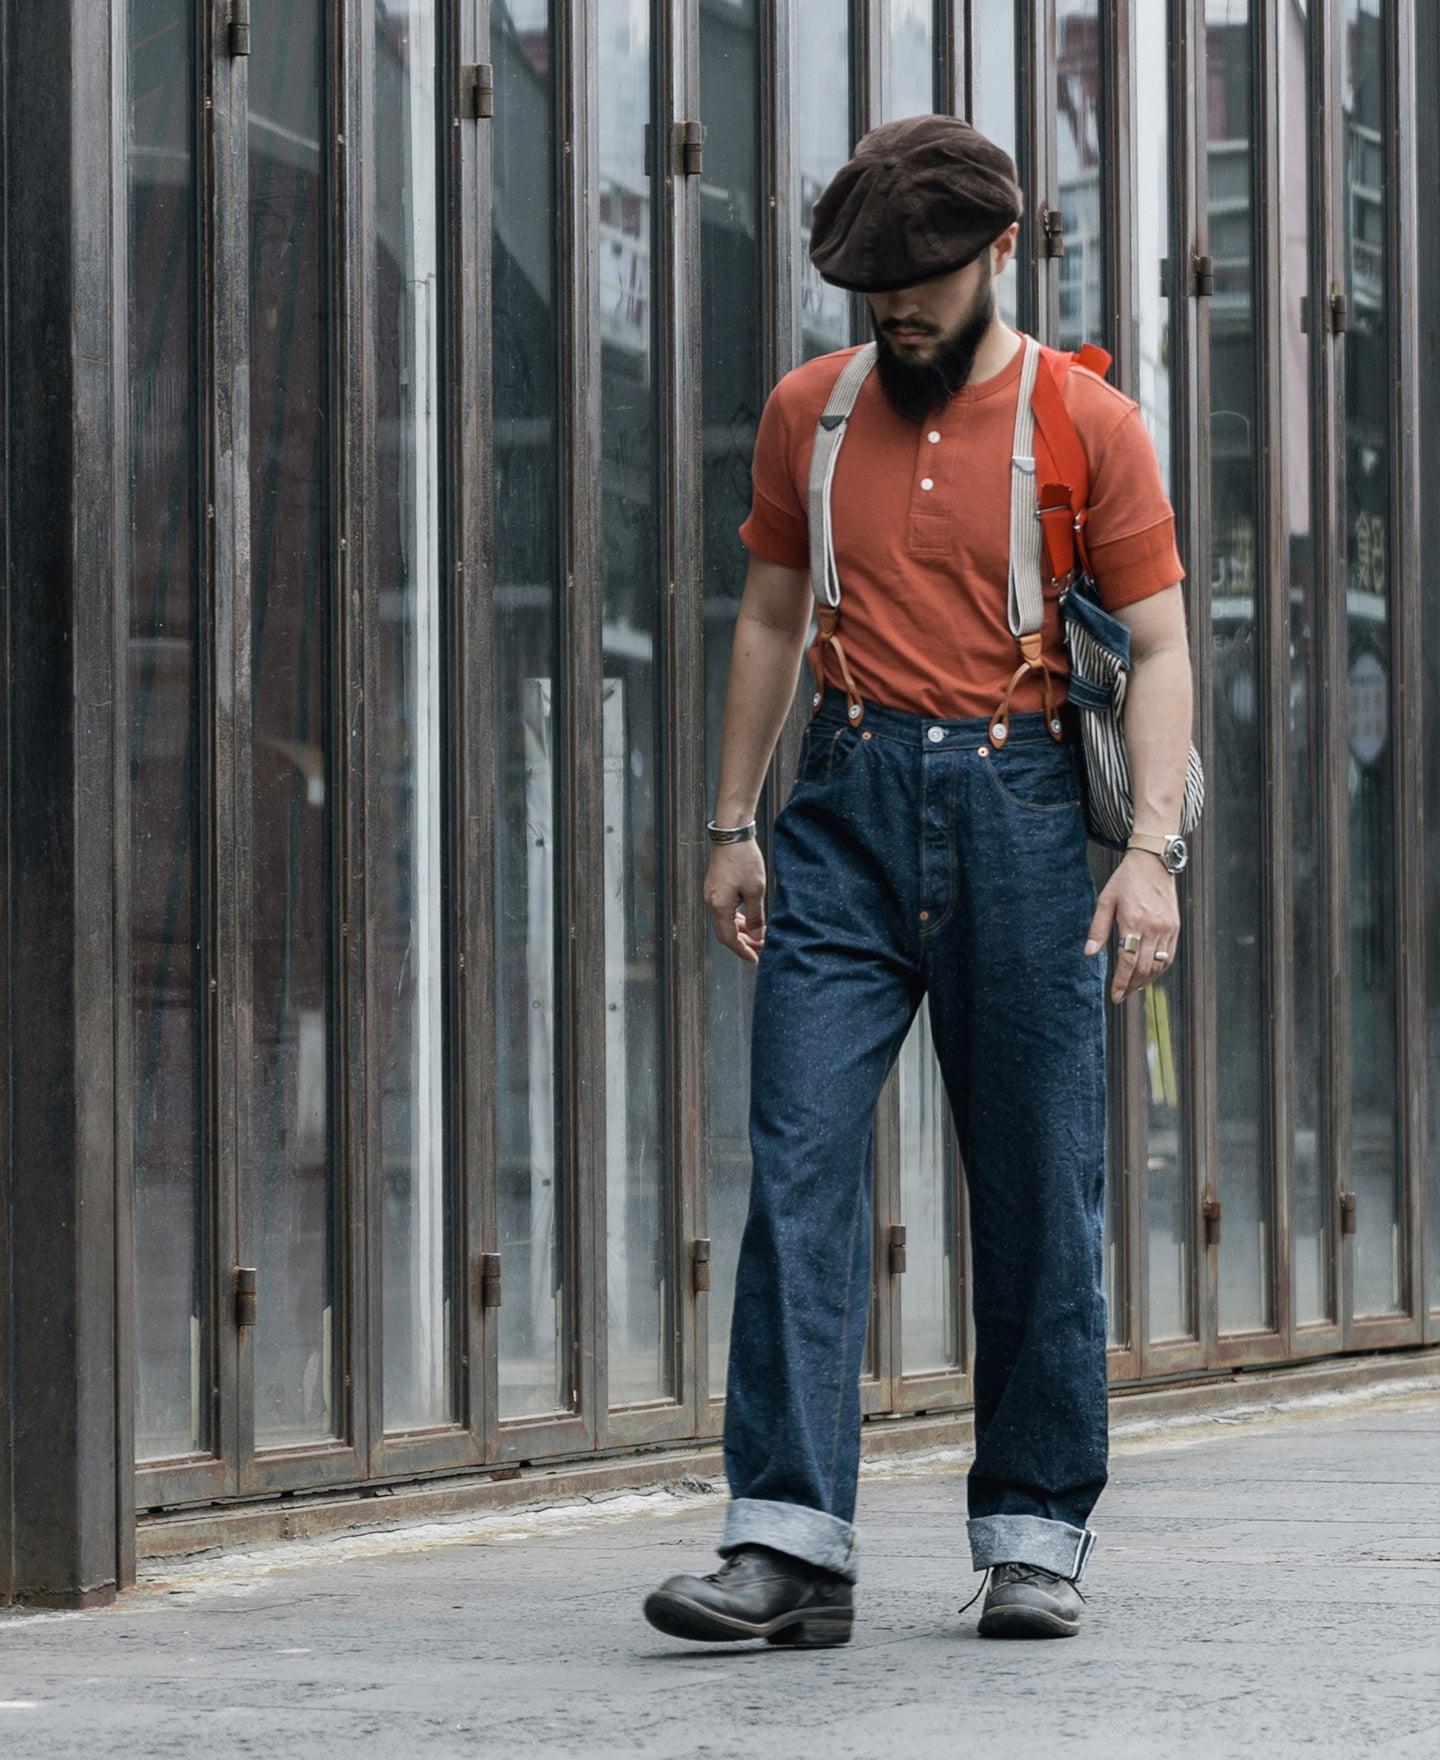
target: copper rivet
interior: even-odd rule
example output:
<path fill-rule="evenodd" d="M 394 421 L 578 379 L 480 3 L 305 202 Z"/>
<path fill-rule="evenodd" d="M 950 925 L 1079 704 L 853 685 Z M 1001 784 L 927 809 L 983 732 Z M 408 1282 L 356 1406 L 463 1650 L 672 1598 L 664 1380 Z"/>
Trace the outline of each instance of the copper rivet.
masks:
<path fill-rule="evenodd" d="M 870 740 L 873 736 L 871 730 L 865 730 L 861 736 L 863 740 Z"/>
<path fill-rule="evenodd" d="M 921 921 L 928 921 L 930 913 L 926 910 L 922 910 L 919 914 Z"/>
<path fill-rule="evenodd" d="M 989 756 L 989 748 L 982 744 L 978 749 L 978 755 L 983 758 Z"/>

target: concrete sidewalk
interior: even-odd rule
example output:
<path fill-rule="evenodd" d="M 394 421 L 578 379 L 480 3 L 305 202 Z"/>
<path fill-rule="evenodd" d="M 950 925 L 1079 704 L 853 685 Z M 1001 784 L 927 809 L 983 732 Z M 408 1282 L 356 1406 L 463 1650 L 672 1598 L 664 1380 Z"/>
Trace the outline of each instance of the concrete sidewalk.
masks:
<path fill-rule="evenodd" d="M 98 1750 L 120 1756 L 562 1756 L 596 1760 L 633 1756 L 846 1760 L 1102 1756 L 1108 1760 L 1440 1755 L 1440 1399 L 1426 1391 L 1230 1421 L 1213 1415 L 1183 1433 L 1118 1437 L 1085 1588 L 1090 1602 L 1081 1636 L 1051 1643 L 990 1643 L 975 1638 L 976 1608 L 956 1612 L 979 1584 L 965 1556 L 963 1459 L 867 1463 L 861 1488 L 862 1570 L 853 1643 L 827 1652 L 687 1646 L 651 1631 L 638 1611 L 645 1590 L 673 1570 L 714 1568 L 721 1499 L 700 1485 L 563 1512 L 509 1515 L 148 1566 L 144 1585 L 104 1612 L 0 1614 L 0 1753 L 21 1760 Z"/>

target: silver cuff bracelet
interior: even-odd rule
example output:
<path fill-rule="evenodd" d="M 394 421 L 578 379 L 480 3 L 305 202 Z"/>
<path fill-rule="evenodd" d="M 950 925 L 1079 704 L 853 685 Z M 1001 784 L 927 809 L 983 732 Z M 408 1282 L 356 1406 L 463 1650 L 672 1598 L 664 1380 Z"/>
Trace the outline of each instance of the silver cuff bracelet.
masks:
<path fill-rule="evenodd" d="M 721 828 L 712 820 L 707 822 L 706 829 L 711 841 L 717 844 L 731 843 L 753 839 L 757 836 L 757 822 L 753 819 L 744 825 L 730 828 Z"/>

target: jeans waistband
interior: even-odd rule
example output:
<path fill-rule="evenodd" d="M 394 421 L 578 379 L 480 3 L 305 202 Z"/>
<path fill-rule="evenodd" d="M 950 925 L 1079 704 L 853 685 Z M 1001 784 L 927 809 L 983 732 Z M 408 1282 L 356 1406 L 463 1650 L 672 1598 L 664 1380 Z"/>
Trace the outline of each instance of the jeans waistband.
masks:
<path fill-rule="evenodd" d="M 930 750 L 960 747 L 976 748 L 991 741 L 991 717 L 946 718 L 917 714 L 864 699 L 863 728 L 879 737 Z M 1053 744 L 1044 712 L 1022 711 L 1010 714 L 1008 745 L 1040 740 Z M 814 723 L 835 728 L 850 726 L 845 692 L 827 684 L 821 702 L 811 718 Z M 1072 736 L 1067 725 L 1065 735 L 1067 742 Z"/>

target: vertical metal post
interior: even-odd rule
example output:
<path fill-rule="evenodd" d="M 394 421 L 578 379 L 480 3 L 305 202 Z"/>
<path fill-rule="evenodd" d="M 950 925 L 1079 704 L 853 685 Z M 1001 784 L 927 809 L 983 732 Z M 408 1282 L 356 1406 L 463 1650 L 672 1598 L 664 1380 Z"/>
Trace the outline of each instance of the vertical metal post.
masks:
<path fill-rule="evenodd" d="M 115 858 L 125 765 L 114 741 L 124 700 L 116 664 L 127 637 L 127 552 L 118 515 L 128 427 L 117 381 L 116 328 L 124 307 L 124 251 L 115 249 L 118 126 L 124 110 L 115 104 L 113 20 L 108 9 L 70 3 L 9 10 L 3 47 L 6 156 L 5 361 L 6 649 L 4 752 L 10 826 L 44 828 L 5 848 L 5 1080 L 9 1136 L 0 1231 L 8 1241 L 8 1286 L 0 1284 L 0 1356 L 7 1358 L 7 1428 L 1 1432 L 0 1596 L 48 1606 L 85 1607 L 111 1602 L 129 1567 L 127 1461 L 119 1455 L 129 1366 L 120 1360 L 131 1322 L 118 1323 L 115 1054 L 116 922 L 126 907 Z"/>

